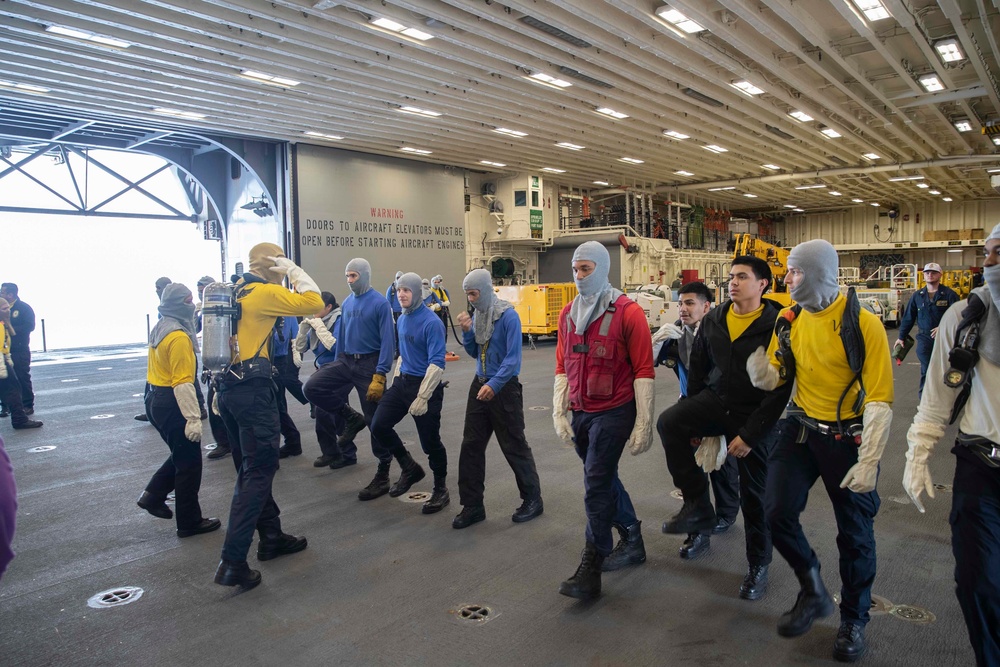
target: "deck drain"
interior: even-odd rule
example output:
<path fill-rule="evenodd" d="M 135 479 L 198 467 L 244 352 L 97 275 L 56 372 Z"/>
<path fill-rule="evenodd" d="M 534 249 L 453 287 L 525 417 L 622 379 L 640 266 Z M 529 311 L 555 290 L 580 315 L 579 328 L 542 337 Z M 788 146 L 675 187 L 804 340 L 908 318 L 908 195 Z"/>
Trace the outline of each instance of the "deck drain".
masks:
<path fill-rule="evenodd" d="M 475 625 L 481 625 L 496 617 L 498 614 L 488 606 L 476 604 L 465 604 L 453 611 L 456 619 L 464 624 Z"/>
<path fill-rule="evenodd" d="M 550 406 L 546 406 L 542 405 L 544 406 L 532 406 L 528 408 L 531 411 L 545 411 L 550 409 Z"/>
<path fill-rule="evenodd" d="M 112 418 L 116 415 L 112 414 L 99 414 L 91 417 L 90 419 L 95 420 L 99 420 Z"/>
<path fill-rule="evenodd" d="M 673 489 L 675 490 L 671 491 L 669 495 L 674 498 L 679 500 L 683 500 L 683 496 L 682 491 L 678 489 Z"/>
<path fill-rule="evenodd" d="M 210 451 L 214 450 L 218 447 L 217 443 L 210 443 L 212 444 L 208 444 L 203 447 L 206 451 Z"/>
<path fill-rule="evenodd" d="M 933 488 L 937 491 L 941 491 L 947 493 L 952 493 L 952 485 L 946 484 L 933 484 Z"/>
<path fill-rule="evenodd" d="M 897 617 L 910 622 L 920 624 L 928 624 L 934 622 L 936 619 L 935 615 L 928 610 L 910 605 L 896 605 L 891 610 L 891 614 Z"/>
<path fill-rule="evenodd" d="M 99 593 L 89 598 L 87 603 L 90 608 L 101 609 L 125 605 L 133 602 L 139 599 L 143 594 L 143 589 L 136 587 L 124 586 L 107 590 Z"/>
<path fill-rule="evenodd" d="M 30 453 L 38 453 L 50 451 L 56 449 L 56 446 L 40 446 L 32 448 L 25 450 Z"/>
<path fill-rule="evenodd" d="M 400 501 L 411 503 L 423 503 L 431 498 L 431 494 L 427 492 L 421 492 L 410 492 L 400 496 Z"/>

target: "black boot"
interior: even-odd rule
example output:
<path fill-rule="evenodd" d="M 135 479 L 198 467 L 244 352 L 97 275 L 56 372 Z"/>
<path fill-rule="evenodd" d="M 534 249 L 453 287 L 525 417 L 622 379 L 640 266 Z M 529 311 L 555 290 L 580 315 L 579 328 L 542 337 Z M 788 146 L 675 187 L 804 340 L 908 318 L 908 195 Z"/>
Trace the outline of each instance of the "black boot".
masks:
<path fill-rule="evenodd" d="M 210 460 L 217 460 L 231 455 L 231 449 L 229 446 L 218 444 L 215 449 L 208 453 L 206 458 Z"/>
<path fill-rule="evenodd" d="M 471 506 L 464 506 L 461 511 L 453 520 L 452 525 L 454 529 L 463 529 L 469 526 L 482 521 L 486 519 L 485 509 L 483 505 Z"/>
<path fill-rule="evenodd" d="M 215 583 L 225 586 L 240 586 L 246 589 L 252 588 L 258 585 L 261 581 L 261 576 L 259 571 L 250 569 L 248 565 L 245 561 L 239 563 L 223 560 L 221 560 L 214 579 Z"/>
<path fill-rule="evenodd" d="M 173 519 L 173 512 L 165 503 L 163 499 L 158 500 L 151 495 L 148 491 L 144 491 L 137 501 L 138 506 L 157 518 L 169 519 Z"/>
<path fill-rule="evenodd" d="M 440 511 L 450 503 L 450 496 L 445 481 L 445 476 L 441 476 L 435 475 L 435 480 L 433 492 L 431 498 L 422 505 L 422 514 L 432 514 Z"/>
<path fill-rule="evenodd" d="M 415 461 L 409 453 L 404 450 L 402 454 L 396 457 L 402 469 L 401 474 L 397 481 L 393 484 L 389 491 L 390 497 L 397 497 L 402 495 L 408 491 L 412 485 L 421 480 L 425 477 L 425 472 L 421 466 Z"/>
<path fill-rule="evenodd" d="M 203 518 L 199 523 L 192 527 L 184 529 L 178 528 L 176 532 L 179 538 L 184 538 L 215 531 L 221 527 L 221 521 L 217 518 Z"/>
<path fill-rule="evenodd" d="M 286 458 L 292 456 L 298 456 L 302 454 L 301 443 L 295 445 L 291 445 L 287 443 L 279 448 L 279 458 Z"/>
<path fill-rule="evenodd" d="M 614 524 L 621 538 L 609 556 L 604 559 L 601 570 L 606 572 L 617 570 L 629 565 L 643 563 L 646 559 L 646 555 L 640 529 L 642 521 L 638 521 L 630 526 L 623 526 L 618 524 Z"/>
<path fill-rule="evenodd" d="M 368 486 L 361 490 L 358 495 L 359 500 L 364 501 L 372 500 L 388 493 L 390 489 L 389 474 L 390 464 L 380 462 L 375 476 Z"/>
<path fill-rule="evenodd" d="M 338 438 L 337 443 L 340 448 L 353 441 L 357 434 L 367 427 L 364 416 L 353 409 L 350 405 L 345 403 L 344 407 L 340 410 L 340 416 L 344 418 L 346 422 L 343 433 Z"/>
<path fill-rule="evenodd" d="M 833 650 L 833 657 L 839 662 L 855 662 L 863 656 L 866 650 L 866 644 L 864 634 L 864 625 L 857 622 L 842 622 L 840 626 Z"/>
<path fill-rule="evenodd" d="M 739 597 L 748 600 L 757 600 L 764 596 L 767 590 L 768 582 L 768 565 L 751 565 L 739 589 Z"/>
<path fill-rule="evenodd" d="M 669 520 L 663 523 L 662 532 L 670 534 L 684 534 L 699 533 L 705 531 L 711 531 L 717 525 L 717 518 L 707 488 L 700 497 L 689 499 L 685 496 L 684 504 L 679 512 Z"/>
<path fill-rule="evenodd" d="M 601 594 L 601 569 L 604 558 L 598 554 L 595 545 L 588 542 L 583 550 L 581 562 L 573 576 L 560 584 L 559 593 L 571 597 L 584 600 L 596 598 Z"/>
<path fill-rule="evenodd" d="M 303 537 L 297 537 L 283 533 L 280 528 L 276 529 L 258 529 L 260 539 L 258 544 L 257 557 L 259 561 L 265 561 L 302 551 L 307 547 L 307 539 Z"/>
<path fill-rule="evenodd" d="M 682 559 L 692 560 L 697 558 L 706 553 L 710 550 L 710 535 L 701 533 L 693 533 L 688 535 L 686 539 L 679 550 L 679 554 Z"/>
<path fill-rule="evenodd" d="M 801 585 L 801 589 L 794 606 L 780 618 L 777 627 L 778 634 L 785 637 L 796 637 L 808 631 L 816 619 L 825 617 L 833 613 L 835 606 L 821 579 L 819 565 L 810 569 L 796 573 Z"/>

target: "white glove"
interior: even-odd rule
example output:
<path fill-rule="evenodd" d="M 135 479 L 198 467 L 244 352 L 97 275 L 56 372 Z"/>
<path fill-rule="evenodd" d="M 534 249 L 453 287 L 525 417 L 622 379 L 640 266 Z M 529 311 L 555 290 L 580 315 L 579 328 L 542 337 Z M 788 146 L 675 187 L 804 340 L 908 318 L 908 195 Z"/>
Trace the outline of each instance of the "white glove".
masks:
<path fill-rule="evenodd" d="M 432 311 L 437 312 L 441 310 L 441 304 L 437 302 L 433 302 L 430 307 Z"/>
<path fill-rule="evenodd" d="M 444 373 L 444 369 L 433 364 L 430 364 L 421 383 L 417 396 L 411 404 L 409 408 L 409 413 L 414 416 L 420 416 L 425 414 L 428 409 L 428 403 L 434 392 L 440 383 Z"/>
<path fill-rule="evenodd" d="M 908 447 L 903 479 L 903 486 L 907 494 L 916 507 L 922 513 L 926 512 L 920 500 L 920 496 L 925 490 L 930 498 L 935 498 L 934 489 L 927 462 L 933 448 L 943 435 L 945 431 L 945 426 L 935 423 L 915 421 L 910 427 L 907 433 Z"/>
<path fill-rule="evenodd" d="M 181 413 L 186 421 L 184 432 L 185 436 L 189 441 L 200 442 L 202 433 L 201 413 L 197 398 L 196 390 L 193 383 L 182 383 L 173 388 L 174 396 Z"/>
<path fill-rule="evenodd" d="M 662 341 L 669 339 L 677 340 L 683 336 L 683 327 L 670 323 L 664 323 L 652 336 L 652 342 L 654 345 Z"/>
<path fill-rule="evenodd" d="M 558 374 L 555 376 L 553 400 L 553 420 L 556 433 L 562 440 L 568 444 L 572 443 L 574 439 L 574 435 L 568 415 L 568 393 L 569 391 L 567 374 Z"/>
<path fill-rule="evenodd" d="M 728 450 L 725 436 L 709 436 L 701 438 L 701 443 L 695 452 L 695 458 L 696 462 L 707 474 L 720 469 L 724 463 L 728 454 Z"/>
<path fill-rule="evenodd" d="M 293 363 L 296 368 L 301 368 L 303 362 L 302 355 L 298 349 L 293 348 L 292 353 Z"/>
<path fill-rule="evenodd" d="M 441 305 L 444 307 L 449 307 L 450 305 L 450 300 L 444 300 Z"/>
<path fill-rule="evenodd" d="M 856 493 L 865 493 L 873 491 L 876 485 L 878 469 L 878 464 L 888 440 L 892 417 L 892 410 L 890 404 L 882 402 L 871 402 L 864 406 L 862 440 L 858 454 L 858 463 L 851 467 L 840 484 L 840 488 L 847 488 Z"/>
<path fill-rule="evenodd" d="M 12 357 L 10 353 L 5 353 L 4 355 L 3 353 L 3 358 L 6 364 L 10 364 L 11 366 L 15 365 L 13 363 Z"/>
<path fill-rule="evenodd" d="M 654 401 L 655 397 L 654 380 L 650 378 L 640 378 L 634 380 L 633 386 L 635 395 L 636 407 L 636 417 L 633 430 L 626 444 L 633 456 L 640 454 L 649 449 L 652 443 L 652 421 L 654 410 Z"/>
<path fill-rule="evenodd" d="M 8 355 L 4 355 L 4 363 L 0 363 L 0 380 L 7 379 L 8 375 L 8 371 L 6 365 L 8 363 L 10 363 L 5 360 Z"/>
<path fill-rule="evenodd" d="M 218 403 L 218 393 L 217 391 L 213 394 L 213 398 L 211 408 L 212 413 L 217 416 L 221 416 L 221 414 Z"/>
<path fill-rule="evenodd" d="M 901 340 L 897 339 L 894 344 L 894 349 L 896 348 L 903 347 L 905 343 L 903 342 L 905 341 Z"/>
<path fill-rule="evenodd" d="M 750 379 L 753 385 L 757 388 L 766 391 L 771 391 L 775 389 L 780 382 L 780 376 L 778 370 L 770 362 L 766 351 L 764 347 L 760 346 L 747 358 L 746 367 Z"/>
<path fill-rule="evenodd" d="M 267 258 L 275 262 L 275 266 L 270 269 L 276 273 L 283 274 L 287 276 L 295 291 L 300 294 L 307 292 L 313 292 L 321 294 L 317 284 L 304 270 L 286 257 L 269 257 Z"/>
<path fill-rule="evenodd" d="M 311 322 L 311 325 L 322 345 L 328 349 L 326 350 L 332 350 L 335 346 L 337 341 L 326 326 L 321 319 L 317 318 Z"/>
<path fill-rule="evenodd" d="M 392 381 L 401 374 L 401 366 L 403 362 L 402 356 L 398 357 L 394 366 L 388 379 L 390 383 Z"/>

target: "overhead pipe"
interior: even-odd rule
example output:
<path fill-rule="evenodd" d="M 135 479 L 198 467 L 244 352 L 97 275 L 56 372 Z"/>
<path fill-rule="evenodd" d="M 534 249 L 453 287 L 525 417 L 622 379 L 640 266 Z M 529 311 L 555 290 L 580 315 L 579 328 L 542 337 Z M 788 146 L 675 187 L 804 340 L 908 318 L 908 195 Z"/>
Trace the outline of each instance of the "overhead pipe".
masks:
<path fill-rule="evenodd" d="M 700 183 L 659 188 L 658 192 L 702 190 L 711 187 L 739 186 L 754 183 L 767 183 L 858 174 L 877 173 L 932 168 L 957 166 L 966 164 L 1000 162 L 1000 156 L 977 155 L 973 156 L 961 156 L 914 162 L 889 165 L 877 165 L 865 167 L 847 167 L 805 172 L 797 172 Z"/>

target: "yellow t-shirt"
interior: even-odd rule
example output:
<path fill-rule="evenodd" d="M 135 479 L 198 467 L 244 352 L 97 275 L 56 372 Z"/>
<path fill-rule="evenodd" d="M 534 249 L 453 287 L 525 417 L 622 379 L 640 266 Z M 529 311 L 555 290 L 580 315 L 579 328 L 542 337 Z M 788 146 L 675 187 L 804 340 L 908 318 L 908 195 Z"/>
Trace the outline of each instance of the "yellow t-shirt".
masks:
<path fill-rule="evenodd" d="M 147 382 L 152 385 L 162 387 L 175 387 L 180 384 L 193 383 L 196 371 L 196 361 L 192 339 L 186 332 L 179 330 L 169 333 L 156 348 L 150 347 L 148 356 L 147 369 Z"/>
<path fill-rule="evenodd" d="M 277 316 L 304 316 L 311 315 L 323 309 L 324 305 L 321 295 L 315 292 L 307 292 L 303 294 L 291 292 L 281 285 L 254 282 L 237 288 L 238 294 L 237 300 L 242 309 L 237 331 L 240 358 L 233 358 L 234 363 L 251 360 L 259 352 L 260 357 L 269 358 L 268 346 L 263 343 L 270 338 Z"/>
<path fill-rule="evenodd" d="M 0 351 L 3 354 L 10 354 L 10 344 L 11 340 L 6 329 L 6 326 L 2 323 L 0 323 Z"/>
<path fill-rule="evenodd" d="M 735 342 L 763 312 L 764 304 L 762 304 L 755 310 L 746 314 L 736 314 L 734 307 L 730 307 L 726 314 L 727 322 L 727 327 L 729 331 L 731 342 Z"/>
<path fill-rule="evenodd" d="M 791 345 L 796 367 L 796 387 L 793 399 L 810 417 L 825 421 L 836 421 L 838 400 L 854 375 L 849 366 L 840 331 L 847 300 L 842 294 L 831 305 L 819 313 L 811 313 L 803 309 L 796 318 L 791 327 Z M 877 317 L 863 308 L 860 313 L 860 326 L 865 347 L 865 358 L 862 375 L 866 393 L 865 403 L 873 402 L 893 403 L 894 389 L 891 358 L 885 329 Z M 842 419 L 857 417 L 853 405 L 860 388 L 855 382 L 843 400 L 841 411 Z M 775 367 L 781 366 L 774 355 L 778 347 L 777 337 L 772 335 L 767 356 Z M 779 315 L 780 319 L 790 308 L 786 308 Z"/>

